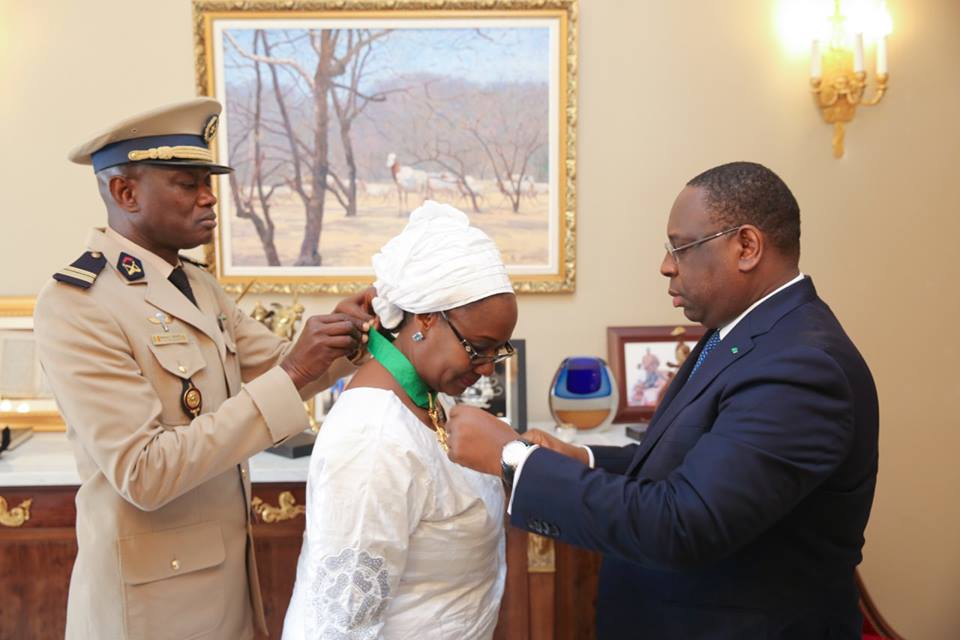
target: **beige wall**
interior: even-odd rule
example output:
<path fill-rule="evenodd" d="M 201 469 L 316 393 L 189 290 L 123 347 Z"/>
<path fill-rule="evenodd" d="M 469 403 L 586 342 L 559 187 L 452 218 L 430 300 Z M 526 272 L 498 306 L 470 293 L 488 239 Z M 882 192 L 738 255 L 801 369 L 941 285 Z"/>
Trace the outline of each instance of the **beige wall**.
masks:
<path fill-rule="evenodd" d="M 891 92 L 880 107 L 860 113 L 848 131 L 846 157 L 838 161 L 830 156 L 830 128 L 820 122 L 807 94 L 806 59 L 783 49 L 775 25 L 776 2 L 728 1 L 581 0 L 580 73 L 578 284 L 576 295 L 523 296 L 517 336 L 528 339 L 530 419 L 547 419 L 545 393 L 553 370 L 565 354 L 606 354 L 605 326 L 680 323 L 657 272 L 667 211 L 683 183 L 701 170 L 731 159 L 753 159 L 774 168 L 792 187 L 803 209 L 803 270 L 811 275 L 871 364 L 882 397 L 881 470 L 874 512 L 868 530 L 863 573 L 886 615 L 910 638 L 948 638 L 960 627 L 960 503 L 953 492 L 960 487 L 957 360 L 958 277 L 960 122 L 955 114 L 960 102 L 960 4 L 955 0 L 888 0 L 896 28 L 890 42 Z M 93 127 L 142 109 L 194 94 L 190 1 L 102 0 L 0 0 L 0 165 L 4 182 L 0 197 L 4 226 L 0 295 L 33 295 L 52 272 L 78 255 L 88 228 L 102 220 L 91 174 L 64 161 L 64 153 Z M 327 310 L 334 301 L 318 297 L 310 309 Z"/>

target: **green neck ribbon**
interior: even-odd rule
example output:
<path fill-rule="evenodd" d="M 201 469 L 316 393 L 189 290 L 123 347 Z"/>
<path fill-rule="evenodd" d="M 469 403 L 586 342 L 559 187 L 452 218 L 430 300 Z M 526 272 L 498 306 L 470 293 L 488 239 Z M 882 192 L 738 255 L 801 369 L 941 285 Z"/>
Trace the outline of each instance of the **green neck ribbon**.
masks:
<path fill-rule="evenodd" d="M 432 393 L 405 355 L 376 329 L 371 329 L 368 334 L 369 338 L 367 347 L 370 353 L 395 379 L 418 407 L 426 409 L 429 405 L 429 399 Z"/>

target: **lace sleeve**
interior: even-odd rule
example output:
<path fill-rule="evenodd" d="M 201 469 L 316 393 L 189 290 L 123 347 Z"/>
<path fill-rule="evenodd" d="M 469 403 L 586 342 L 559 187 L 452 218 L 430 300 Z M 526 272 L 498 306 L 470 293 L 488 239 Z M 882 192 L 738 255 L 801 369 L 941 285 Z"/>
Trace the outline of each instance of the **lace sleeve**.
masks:
<path fill-rule="evenodd" d="M 325 442 L 321 464 L 311 464 L 306 540 L 308 547 L 308 561 L 305 574 L 304 623 L 307 638 L 327 640 L 372 640 L 380 636 L 384 622 L 384 614 L 405 567 L 409 537 L 420 521 L 425 497 L 426 475 L 417 457 L 394 444 L 367 437 L 359 429 L 343 442 Z"/>
<path fill-rule="evenodd" d="M 391 577 L 385 558 L 354 548 L 346 548 L 336 555 L 326 555 L 310 567 L 311 574 L 307 598 L 307 608 L 306 627 L 307 637 L 325 640 L 374 640 L 382 627 L 382 619 L 391 590 Z M 396 583 L 397 576 L 393 575 L 392 583 Z"/>

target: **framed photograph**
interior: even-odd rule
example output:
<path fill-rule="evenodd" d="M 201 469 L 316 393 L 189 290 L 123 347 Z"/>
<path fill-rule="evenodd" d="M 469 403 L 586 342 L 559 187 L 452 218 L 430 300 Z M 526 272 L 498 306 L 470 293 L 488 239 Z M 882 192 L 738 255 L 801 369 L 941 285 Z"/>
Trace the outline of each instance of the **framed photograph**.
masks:
<path fill-rule="evenodd" d="M 448 397 L 454 404 L 468 404 L 482 409 L 508 423 L 519 433 L 525 433 L 527 426 L 526 371 L 525 352 L 525 340 L 512 338 L 511 343 L 516 348 L 516 355 L 496 365 L 493 375 L 483 377 L 457 397 Z"/>
<path fill-rule="evenodd" d="M 206 259 L 229 292 L 255 280 L 252 292 L 341 294 L 358 290 L 372 281 L 371 256 L 405 226 L 409 213 L 427 199 L 450 203 L 463 211 L 498 243 L 517 292 L 573 292 L 575 287 L 575 218 L 576 30 L 577 0 L 356 0 L 271 0 L 239 3 L 234 0 L 193 0 L 197 93 L 216 97 L 225 107 L 213 143 L 218 160 L 235 168 L 235 172 L 217 177 L 220 219 L 215 241 L 205 249 Z"/>
<path fill-rule="evenodd" d="M 33 330 L 33 318 L 34 300 L 30 298 L 7 298 L 0 298 L 0 426 L 31 427 L 37 431 L 63 431 L 65 427 L 44 377 L 39 360 Z"/>
<path fill-rule="evenodd" d="M 338 379 L 334 385 L 318 393 L 312 398 L 305 403 L 310 421 L 310 430 L 315 433 L 319 431 L 324 420 L 336 401 L 345 389 L 353 375 Z"/>
<path fill-rule="evenodd" d="M 617 382 L 620 396 L 618 409 L 614 422 L 648 422 L 676 372 L 704 333 L 704 328 L 699 325 L 630 327 L 609 327 L 607 331 L 608 347 L 608 360 Z"/>

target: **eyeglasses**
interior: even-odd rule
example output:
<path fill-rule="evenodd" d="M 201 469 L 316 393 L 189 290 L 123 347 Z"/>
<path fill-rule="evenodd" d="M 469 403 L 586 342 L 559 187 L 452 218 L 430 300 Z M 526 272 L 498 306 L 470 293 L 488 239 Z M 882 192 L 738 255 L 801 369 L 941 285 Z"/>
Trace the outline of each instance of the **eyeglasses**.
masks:
<path fill-rule="evenodd" d="M 484 354 L 483 350 L 479 349 L 463 337 L 463 336 L 454 326 L 444 311 L 439 311 L 440 314 L 465 350 L 469 356 L 472 364 L 479 365 L 492 363 L 495 364 L 507 360 L 515 354 L 515 349 L 508 340 L 492 354 Z"/>
<path fill-rule="evenodd" d="M 679 254 L 683 251 L 687 250 L 705 243 L 709 241 L 729 234 L 740 230 L 743 226 L 736 226 L 696 240 L 682 245 L 678 247 L 673 247 L 669 240 L 665 242 L 664 247 L 676 264 L 679 264 Z"/>

